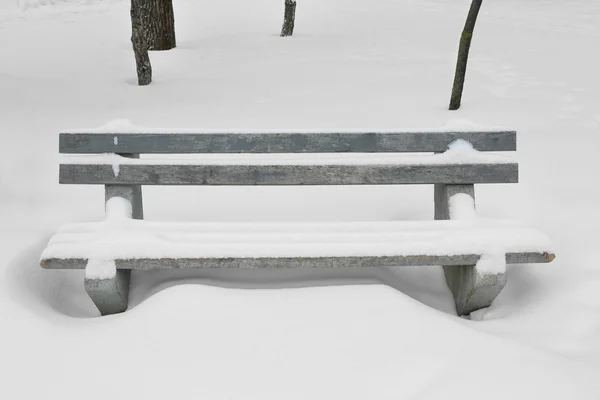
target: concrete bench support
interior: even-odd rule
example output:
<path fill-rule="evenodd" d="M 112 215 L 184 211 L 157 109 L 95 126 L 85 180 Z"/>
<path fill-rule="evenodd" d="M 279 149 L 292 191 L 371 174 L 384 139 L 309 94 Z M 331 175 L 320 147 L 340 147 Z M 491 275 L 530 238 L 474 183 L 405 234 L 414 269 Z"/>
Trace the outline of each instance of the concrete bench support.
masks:
<path fill-rule="evenodd" d="M 504 287 L 506 283 L 506 262 L 504 254 L 491 259 L 485 255 L 476 265 L 452 266 L 444 266 L 445 279 L 454 297 L 457 315 L 468 315 L 472 312 L 484 308 L 489 307 Z M 436 184 L 434 189 L 435 209 L 435 220 L 451 219 L 450 198 L 458 194 L 466 194 L 472 197 L 474 206 L 474 185 L 456 185 Z M 490 268 L 490 263 L 495 264 Z"/>
<path fill-rule="evenodd" d="M 114 275 L 110 276 L 98 277 L 95 270 L 98 265 L 98 260 L 90 260 L 86 267 L 86 273 L 84 285 L 86 291 L 102 315 L 109 315 L 124 312 L 128 306 L 128 296 L 131 270 L 118 270 L 114 267 Z M 105 269 L 104 265 L 99 267 Z M 114 260 L 111 265 L 114 266 Z"/>
<path fill-rule="evenodd" d="M 103 316 L 123 312 L 128 308 L 128 298 L 131 270 L 124 270 L 116 269 L 114 260 L 108 268 L 114 268 L 114 274 L 109 277 L 106 276 L 98 277 L 98 269 L 103 270 L 105 276 L 107 268 L 106 263 L 96 260 L 89 260 L 86 267 L 85 286 L 86 291 Z M 131 205 L 131 215 L 123 215 L 124 218 L 143 219 L 143 212 L 142 189 L 140 185 L 105 185 L 105 204 L 113 197 L 120 197 L 128 201 Z M 125 157 L 139 158 L 139 154 L 120 154 Z"/>
<path fill-rule="evenodd" d="M 506 284 L 506 269 L 504 264 L 504 268 L 499 264 L 500 271 L 491 273 L 487 272 L 482 272 L 480 266 L 476 265 L 464 266 L 443 266 L 447 283 L 454 296 L 457 313 L 459 315 L 468 315 L 472 312 L 490 306 L 492 302 L 499 294 Z"/>

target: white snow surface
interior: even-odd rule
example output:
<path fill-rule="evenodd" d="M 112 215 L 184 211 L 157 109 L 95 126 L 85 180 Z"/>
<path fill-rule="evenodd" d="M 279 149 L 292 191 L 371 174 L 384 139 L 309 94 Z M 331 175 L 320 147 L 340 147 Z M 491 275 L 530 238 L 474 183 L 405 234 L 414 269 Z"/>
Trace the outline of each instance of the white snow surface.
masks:
<path fill-rule="evenodd" d="M 597 0 L 484 1 L 474 36 L 462 108 L 456 112 L 447 111 L 458 42 L 470 1 L 417 0 L 369 2 L 362 0 L 306 0 L 299 2 L 294 37 L 280 38 L 283 0 L 179 0 L 175 2 L 178 48 L 151 54 L 155 82 L 138 88 L 130 40 L 129 2 L 123 0 L 47 1 L 23 11 L 15 0 L 0 0 L 0 153 L 0 223 L 2 258 L 0 262 L 0 397 L 10 399 L 204 398 L 211 399 L 502 399 L 599 399 L 600 391 L 600 270 L 597 259 L 600 186 L 595 184 L 600 168 L 599 56 L 600 4 Z M 515 218 L 549 236 L 558 257 L 552 264 L 508 266 L 507 286 L 488 310 L 474 314 L 473 320 L 458 318 L 440 267 L 378 268 L 357 270 L 195 271 L 134 271 L 127 313 L 101 318 L 83 288 L 84 271 L 41 270 L 39 256 L 60 225 L 102 220 L 105 194 L 100 186 L 58 185 L 58 132 L 67 127 L 95 127 L 120 117 L 148 127 L 253 130 L 394 130 L 444 127 L 448 120 L 468 120 L 484 126 L 505 126 L 517 129 L 520 184 L 476 186 L 477 214 L 483 218 Z M 346 187 L 144 187 L 144 215 L 149 222 L 333 223 L 432 219 L 433 189 L 428 186 Z"/>
<path fill-rule="evenodd" d="M 105 220 L 111 224 L 115 223 L 119 224 L 132 218 L 132 205 L 130 201 L 122 197 L 116 196 L 109 199 L 106 203 L 106 216 Z"/>
<path fill-rule="evenodd" d="M 218 129 L 186 128 L 165 128 L 149 127 L 135 124 L 128 119 L 119 118 L 107 122 L 98 127 L 94 128 L 62 129 L 61 132 L 68 134 L 80 133 L 91 134 L 137 134 L 141 133 L 154 134 L 208 133 L 230 133 L 239 134 L 262 133 L 336 133 L 340 132 L 349 133 L 361 133 L 373 130 L 371 129 L 344 128 L 326 129 L 311 128 L 307 129 L 293 129 L 287 128 L 279 129 L 275 128 L 265 129 L 226 129 L 222 128 Z M 452 132 L 497 132 L 508 131 L 511 129 L 500 127 L 480 125 L 474 122 L 464 119 L 451 119 L 438 128 L 433 127 L 413 128 L 398 128 L 385 130 L 388 132 L 437 132 L 441 133 Z"/>
<path fill-rule="evenodd" d="M 86 278 L 93 279 L 110 279 L 115 277 L 117 272 L 116 265 L 114 260 L 97 258 L 90 258 L 86 266 L 85 270 L 85 274 Z"/>
<path fill-rule="evenodd" d="M 477 216 L 475 210 L 475 205 L 473 197 L 465 193 L 459 193 L 450 197 L 449 201 L 449 209 L 450 219 L 455 220 L 474 220 Z"/>
<path fill-rule="evenodd" d="M 484 254 L 492 248 L 501 247 L 508 252 L 552 252 L 552 245 L 546 236 L 535 230 L 510 221 L 478 220 L 473 222 L 453 221 L 425 221 L 314 223 L 177 223 L 111 219 L 100 223 L 71 224 L 63 227 L 51 239 L 41 258 L 80 258 L 125 259 L 148 258 L 216 258 L 297 257 L 390 256 Z"/>
<path fill-rule="evenodd" d="M 484 253 L 480 258 L 477 263 L 477 272 L 481 274 L 501 274 L 506 272 L 506 265 L 505 252 L 497 249 L 495 251 L 491 252 Z"/>

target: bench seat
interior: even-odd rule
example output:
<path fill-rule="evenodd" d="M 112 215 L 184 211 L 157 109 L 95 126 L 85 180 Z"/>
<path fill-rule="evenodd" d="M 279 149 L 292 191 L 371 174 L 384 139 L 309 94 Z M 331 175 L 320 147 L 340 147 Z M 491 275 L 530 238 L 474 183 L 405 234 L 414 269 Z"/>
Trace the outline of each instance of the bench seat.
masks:
<path fill-rule="evenodd" d="M 53 236 L 41 257 L 41 264 L 46 268 L 84 268 L 88 259 L 116 260 L 118 269 L 197 268 L 228 267 L 236 268 L 311 267 L 345 267 L 431 265 L 455 265 L 476 264 L 481 255 L 493 251 L 505 254 L 507 264 L 551 262 L 554 257 L 549 239 L 539 232 L 515 221 L 478 219 L 466 220 L 318 223 L 234 223 L 226 222 L 210 223 L 204 222 L 180 223 L 110 218 L 102 222 L 67 224 Z"/>

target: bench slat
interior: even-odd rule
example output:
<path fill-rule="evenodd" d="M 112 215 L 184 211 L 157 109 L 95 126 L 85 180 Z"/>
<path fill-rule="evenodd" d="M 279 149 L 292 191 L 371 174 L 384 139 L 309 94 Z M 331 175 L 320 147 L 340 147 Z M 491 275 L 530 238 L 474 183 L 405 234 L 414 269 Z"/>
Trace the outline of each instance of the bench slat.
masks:
<path fill-rule="evenodd" d="M 515 162 L 504 164 L 457 164 L 423 165 L 301 165 L 156 165 L 147 164 L 120 165 L 117 175 L 112 165 L 100 164 L 61 164 L 59 180 L 64 184 L 169 185 L 368 185 L 391 184 L 432 184 L 436 183 L 455 184 L 500 183 L 518 183 L 518 166 Z"/>
<path fill-rule="evenodd" d="M 307 268 L 346 268 L 424 266 L 434 266 L 438 265 L 447 266 L 475 265 L 481 256 L 474 254 L 463 254 L 450 256 L 430 255 L 408 256 L 394 256 L 342 257 L 313 257 L 283 258 L 199 258 L 193 259 L 187 258 L 175 259 L 171 258 L 153 259 L 124 259 L 115 261 L 118 269 L 139 269 L 144 270 L 182 268 Z M 554 254 L 537 252 L 528 252 L 524 253 L 506 253 L 506 264 L 545 263 L 550 263 L 554 258 Z M 87 263 L 87 259 L 68 259 L 48 258 L 41 261 L 42 268 L 51 269 L 83 269 Z"/>
<path fill-rule="evenodd" d="M 171 154 L 208 153 L 326 153 L 349 152 L 444 152 L 449 144 L 459 139 L 469 141 L 475 149 L 481 151 L 516 151 L 516 131 L 480 131 L 478 132 L 395 132 L 335 133 L 327 132 L 293 133 L 289 132 L 275 133 L 128 133 L 60 133 L 59 151 L 64 154 L 101 153 Z"/>

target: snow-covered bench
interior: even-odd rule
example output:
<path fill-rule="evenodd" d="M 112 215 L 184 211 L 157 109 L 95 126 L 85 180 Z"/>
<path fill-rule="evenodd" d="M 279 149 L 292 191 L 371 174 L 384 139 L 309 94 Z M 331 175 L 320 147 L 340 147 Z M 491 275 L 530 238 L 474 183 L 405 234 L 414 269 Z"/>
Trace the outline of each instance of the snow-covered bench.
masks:
<path fill-rule="evenodd" d="M 513 221 L 476 218 L 474 204 L 474 183 L 513 183 L 518 181 L 518 165 L 510 160 L 483 151 L 516 151 L 516 132 L 499 130 L 459 132 L 442 131 L 358 133 L 302 133 L 280 132 L 242 133 L 170 132 L 147 130 L 141 133 L 108 129 L 104 131 L 80 131 L 60 134 L 60 152 L 69 154 L 60 166 L 60 182 L 64 184 L 105 184 L 106 218 L 103 222 L 70 224 L 63 227 L 53 236 L 41 257 L 41 267 L 55 269 L 85 268 L 85 288 L 103 315 L 126 311 L 131 269 L 182 268 L 250 268 L 363 267 L 422 265 L 442 265 L 460 316 L 488 306 L 506 283 L 506 263 L 545 263 L 555 259 L 549 241 L 544 235 Z M 337 223 L 182 223 L 143 221 L 141 186 L 146 185 L 376 185 L 380 184 L 434 184 L 435 221 L 408 221 Z M 194 158 L 159 158 L 153 154 L 202 153 Z M 410 155 L 396 153 L 434 153 Z"/>

